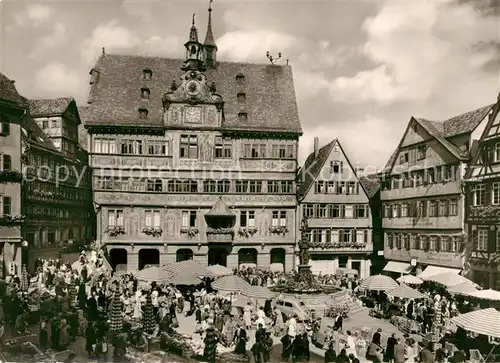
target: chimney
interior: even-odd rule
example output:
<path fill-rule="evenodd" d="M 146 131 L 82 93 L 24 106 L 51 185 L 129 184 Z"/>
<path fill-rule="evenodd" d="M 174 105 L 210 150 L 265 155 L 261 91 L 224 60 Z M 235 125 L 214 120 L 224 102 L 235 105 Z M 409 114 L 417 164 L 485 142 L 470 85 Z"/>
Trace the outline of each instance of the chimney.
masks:
<path fill-rule="evenodd" d="M 314 140 L 314 154 L 315 160 L 318 156 L 319 148 L 319 137 L 315 137 Z"/>

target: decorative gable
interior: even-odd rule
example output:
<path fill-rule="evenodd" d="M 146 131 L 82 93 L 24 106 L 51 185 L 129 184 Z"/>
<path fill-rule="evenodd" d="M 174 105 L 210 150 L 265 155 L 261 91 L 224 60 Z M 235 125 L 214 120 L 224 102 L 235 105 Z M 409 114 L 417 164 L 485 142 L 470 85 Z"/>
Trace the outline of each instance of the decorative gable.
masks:
<path fill-rule="evenodd" d="M 423 142 L 430 140 L 433 138 L 416 120 L 412 118 L 410 121 L 408 126 L 402 138 L 401 142 L 400 147 L 404 147 Z"/>
<path fill-rule="evenodd" d="M 369 199 L 357 175 L 356 169 L 352 166 L 339 141 L 336 139 L 325 146 L 318 151 L 317 156 L 313 162 L 308 158 L 310 162 L 305 164 L 301 171 L 301 174 L 305 173 L 314 174 L 310 179 L 306 178 L 306 181 L 310 184 L 308 190 L 304 190 L 305 195 L 302 202 L 305 203 L 313 203 L 317 202 L 328 203 L 368 203 Z M 313 152 L 310 157 L 315 157 Z"/>

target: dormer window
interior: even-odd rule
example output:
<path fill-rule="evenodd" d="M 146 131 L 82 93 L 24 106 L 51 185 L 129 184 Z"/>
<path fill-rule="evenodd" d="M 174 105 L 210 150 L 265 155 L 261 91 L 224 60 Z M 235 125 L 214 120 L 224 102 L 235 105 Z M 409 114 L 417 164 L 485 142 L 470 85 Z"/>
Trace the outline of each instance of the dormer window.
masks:
<path fill-rule="evenodd" d="M 239 112 L 241 113 L 238 113 L 238 118 L 240 122 L 246 122 L 248 118 L 248 117 L 247 113 L 243 112 Z"/>
<path fill-rule="evenodd" d="M 150 89 L 148 88 L 142 88 L 141 91 L 141 97 L 142 99 L 146 99 L 146 100 L 150 98 Z"/>
<path fill-rule="evenodd" d="M 236 80 L 238 84 L 242 85 L 245 79 L 245 76 L 241 73 L 238 73 L 236 76 Z"/>
<path fill-rule="evenodd" d="M 93 69 L 90 72 L 90 80 L 89 82 L 91 85 L 97 82 L 99 77 L 99 72 L 97 70 Z"/>
<path fill-rule="evenodd" d="M 137 110 L 139 111 L 139 118 L 142 119 L 146 119 L 148 115 L 148 110 L 146 109 L 141 109 Z"/>
<path fill-rule="evenodd" d="M 143 76 L 144 80 L 151 80 L 152 78 L 152 70 L 150 69 L 144 69 L 143 72 Z"/>
<path fill-rule="evenodd" d="M 246 94 L 242 92 L 241 92 L 237 94 L 237 99 L 239 103 L 242 103 L 246 101 Z"/>

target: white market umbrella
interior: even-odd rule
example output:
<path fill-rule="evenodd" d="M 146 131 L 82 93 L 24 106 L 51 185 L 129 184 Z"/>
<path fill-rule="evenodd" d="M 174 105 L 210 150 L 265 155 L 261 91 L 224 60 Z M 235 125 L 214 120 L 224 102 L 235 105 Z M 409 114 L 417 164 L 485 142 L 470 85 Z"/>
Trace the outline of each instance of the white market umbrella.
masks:
<path fill-rule="evenodd" d="M 387 291 L 387 295 L 388 295 L 399 298 L 406 299 L 421 299 L 428 298 L 427 296 L 412 288 L 404 284 L 401 284 L 400 286 L 395 289 L 388 292 Z"/>
<path fill-rule="evenodd" d="M 469 296 L 480 299 L 495 301 L 500 301 L 500 291 L 492 290 L 493 289 L 488 289 L 486 290 L 479 290 L 468 294 L 468 296 Z"/>
<path fill-rule="evenodd" d="M 412 275 L 404 275 L 396 279 L 397 282 L 406 284 L 415 285 L 419 285 L 423 283 L 423 280 L 416 276 Z"/>
<path fill-rule="evenodd" d="M 463 283 L 469 283 L 473 286 L 477 285 L 476 284 L 470 280 L 462 276 L 452 272 L 447 272 L 449 273 L 444 273 L 431 276 L 426 280 L 431 281 L 432 281 L 440 284 L 445 286 L 446 287 L 450 287 Z"/>
<path fill-rule="evenodd" d="M 468 296 L 472 293 L 477 292 L 478 290 L 475 286 L 467 282 L 465 282 L 454 286 L 452 286 L 447 289 L 449 293 L 454 294 L 462 295 L 466 295 Z"/>
<path fill-rule="evenodd" d="M 224 266 L 216 264 L 217 265 L 212 265 L 207 267 L 207 270 L 217 277 L 231 275 L 233 274 L 233 271 L 230 269 Z"/>

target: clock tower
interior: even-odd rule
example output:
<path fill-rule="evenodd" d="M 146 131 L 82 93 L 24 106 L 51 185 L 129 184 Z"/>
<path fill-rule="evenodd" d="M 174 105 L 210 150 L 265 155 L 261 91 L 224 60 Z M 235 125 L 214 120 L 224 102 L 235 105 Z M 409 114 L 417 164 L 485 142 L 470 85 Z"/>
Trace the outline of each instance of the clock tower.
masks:
<path fill-rule="evenodd" d="M 186 50 L 186 58 L 183 64 L 182 70 L 186 71 L 193 70 L 205 71 L 203 66 L 204 62 L 204 54 L 203 45 L 199 42 L 197 29 L 195 25 L 195 14 L 193 14 L 192 21 L 192 25 L 190 30 L 189 39 L 184 45 Z"/>

